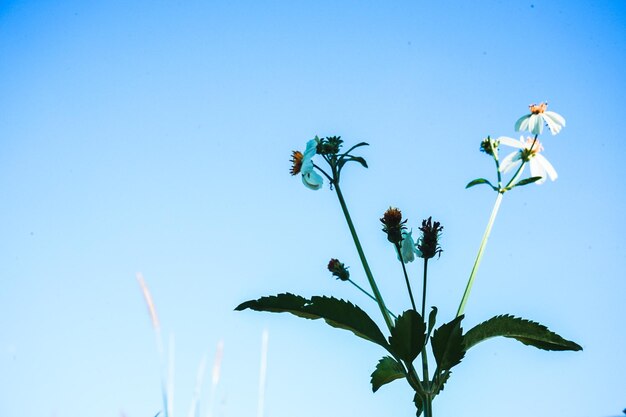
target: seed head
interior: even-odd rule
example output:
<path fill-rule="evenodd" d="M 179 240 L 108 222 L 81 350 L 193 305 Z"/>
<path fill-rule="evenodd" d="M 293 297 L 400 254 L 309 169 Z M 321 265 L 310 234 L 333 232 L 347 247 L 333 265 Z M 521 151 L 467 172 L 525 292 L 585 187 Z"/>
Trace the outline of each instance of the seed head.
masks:
<path fill-rule="evenodd" d="M 423 220 L 422 225 L 419 229 L 422 233 L 417 245 L 423 259 L 428 259 L 433 258 L 436 254 L 440 256 L 442 250 L 438 242 L 441 233 L 443 229 L 439 222 L 432 222 L 432 218 L 430 216 L 427 220 Z"/>

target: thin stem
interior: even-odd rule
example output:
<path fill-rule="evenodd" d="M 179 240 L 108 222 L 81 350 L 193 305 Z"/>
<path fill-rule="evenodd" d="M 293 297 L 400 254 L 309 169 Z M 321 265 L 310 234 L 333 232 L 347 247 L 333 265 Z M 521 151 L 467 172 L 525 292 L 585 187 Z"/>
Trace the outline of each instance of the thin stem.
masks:
<path fill-rule="evenodd" d="M 346 204 L 339 185 L 338 181 L 334 181 L 335 190 L 337 195 L 345 218 L 351 233 L 365 273 L 384 319 L 389 330 L 393 329 L 393 324 L 381 294 L 374 279 L 354 226 Z"/>
<path fill-rule="evenodd" d="M 421 314 L 424 321 L 425 319 L 426 292 L 427 284 L 427 278 L 428 258 L 424 258 L 424 263 L 423 286 L 422 307 Z M 426 345 L 424 345 L 421 352 L 422 360 L 423 375 L 424 381 L 427 384 L 429 380 L 428 363 L 427 356 Z"/>
<path fill-rule="evenodd" d="M 493 208 L 479 248 L 477 256 L 475 261 L 464 293 L 456 315 L 457 317 L 463 314 L 470 293 L 473 285 L 474 280 L 484 252 L 490 233 L 501 203 L 503 195 L 503 191 L 500 191 L 496 200 Z"/>
<path fill-rule="evenodd" d="M 313 166 L 319 170 L 329 181 L 329 182 L 333 183 L 333 181 L 332 177 L 328 174 L 320 167 L 314 163 L 313 162 Z"/>
<path fill-rule="evenodd" d="M 360 286 L 350 279 L 348 279 L 349 282 L 359 290 L 371 299 L 376 302 L 377 301 L 375 297 L 373 296 L 368 292 Z M 392 311 L 387 310 L 390 315 L 395 319 L 397 318 L 394 313 L 390 312 Z"/>
<path fill-rule="evenodd" d="M 409 295 L 413 310 L 417 312 L 416 306 L 413 295 L 409 280 L 408 275 L 406 268 L 401 251 L 400 245 L 397 242 L 395 245 L 400 262 L 402 266 L 404 276 Z"/>

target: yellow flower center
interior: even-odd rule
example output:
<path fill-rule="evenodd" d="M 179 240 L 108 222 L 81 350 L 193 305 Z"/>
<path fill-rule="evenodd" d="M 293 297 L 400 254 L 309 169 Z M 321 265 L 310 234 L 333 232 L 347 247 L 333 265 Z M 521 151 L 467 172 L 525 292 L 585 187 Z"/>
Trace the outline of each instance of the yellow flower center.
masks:
<path fill-rule="evenodd" d="M 533 114 L 537 114 L 544 113 L 547 108 L 547 103 L 541 103 L 539 104 L 531 104 L 529 107 L 531 113 Z"/>
<path fill-rule="evenodd" d="M 290 170 L 291 175 L 296 175 L 301 172 L 303 157 L 304 156 L 301 152 L 297 151 L 292 151 L 292 159 L 291 157 L 292 166 Z"/>

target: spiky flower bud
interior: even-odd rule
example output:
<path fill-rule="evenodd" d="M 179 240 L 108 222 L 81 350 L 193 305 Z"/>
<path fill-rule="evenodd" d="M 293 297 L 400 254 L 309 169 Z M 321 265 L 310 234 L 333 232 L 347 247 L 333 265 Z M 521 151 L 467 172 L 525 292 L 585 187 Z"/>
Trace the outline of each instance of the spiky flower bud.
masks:
<path fill-rule="evenodd" d="M 489 155 L 493 156 L 499 145 L 499 141 L 491 139 L 489 136 L 481 142 L 480 149 L 483 152 Z"/>
<path fill-rule="evenodd" d="M 347 267 L 342 263 L 338 260 L 333 258 L 329 261 L 328 265 L 328 269 L 332 274 L 334 276 L 338 279 L 343 281 L 347 281 L 350 275 Z"/>
<path fill-rule="evenodd" d="M 443 228 L 438 221 L 432 222 L 432 218 L 430 216 L 427 220 L 423 220 L 422 225 L 419 229 L 422 233 L 417 245 L 419 250 L 421 253 L 420 257 L 427 259 L 433 258 L 436 254 L 440 256 L 442 250 L 438 242 Z"/>
<path fill-rule="evenodd" d="M 399 209 L 390 207 L 384 214 L 380 220 L 383 224 L 383 230 L 387 235 L 388 240 L 392 243 L 396 244 L 400 244 L 403 239 L 402 232 L 405 227 L 406 220 L 402 221 L 402 214 Z"/>
<path fill-rule="evenodd" d="M 339 151 L 343 142 L 340 138 L 340 136 L 333 136 L 331 137 L 327 137 L 320 140 L 317 146 L 317 153 L 323 155 L 336 155 Z"/>

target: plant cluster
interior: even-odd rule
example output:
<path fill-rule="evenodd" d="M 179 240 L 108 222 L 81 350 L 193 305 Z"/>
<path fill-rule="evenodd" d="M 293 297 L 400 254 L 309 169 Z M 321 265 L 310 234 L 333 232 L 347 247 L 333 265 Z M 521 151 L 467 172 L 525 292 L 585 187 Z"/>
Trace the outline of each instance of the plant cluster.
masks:
<path fill-rule="evenodd" d="M 302 318 L 324 320 L 333 327 L 348 330 L 361 338 L 381 346 L 387 353 L 379 360 L 371 376 L 371 385 L 374 392 L 384 385 L 398 379 L 405 379 L 413 390 L 417 416 L 433 417 L 433 399 L 440 394 L 451 375 L 452 368 L 458 365 L 472 347 L 487 339 L 498 336 L 510 338 L 539 349 L 558 351 L 583 349 L 576 343 L 565 339 L 539 323 L 506 314 L 498 315 L 464 332 L 462 327 L 465 309 L 489 236 L 503 197 L 510 190 L 533 183 L 540 184 L 548 178 L 554 181 L 557 177 L 555 169 L 542 154 L 543 146 L 538 138 L 546 125 L 552 135 L 558 134 L 565 125 L 565 119 L 558 114 L 547 110 L 547 103 L 529 105 L 530 112 L 517 120 L 514 130 L 530 133 L 518 140 L 509 137 L 485 138 L 479 148 L 495 162 L 496 178 L 493 182 L 481 177 L 472 181 L 465 188 L 483 184 L 489 186 L 498 194 L 455 318 L 438 325 L 437 308 L 433 306 L 426 317 L 428 270 L 429 261 L 440 257 L 443 251 L 439 243 L 444 226 L 430 217 L 423 220 L 416 241 L 400 209 L 391 207 L 381 216 L 382 230 L 393 247 L 401 267 L 411 308 L 396 315 L 388 309 L 367 260 L 343 196 L 340 181 L 342 171 L 351 161 L 367 168 L 366 159 L 354 153 L 360 148 L 369 145 L 362 141 L 342 152 L 343 142 L 340 137 L 315 138 L 308 141 L 304 152 L 292 151 L 291 175 L 300 175 L 304 185 L 313 190 L 322 189 L 325 177 L 337 197 L 360 259 L 370 290 L 365 290 L 352 279 L 347 267 L 337 259 L 331 259 L 327 266 L 332 275 L 341 281 L 350 283 L 377 303 L 386 327 L 387 336 L 367 313 L 351 302 L 327 296 L 315 296 L 308 298 L 288 293 L 251 300 L 240 304 L 235 310 L 249 309 L 270 312 L 287 312 Z M 421 306 L 417 306 L 406 266 L 420 258 L 423 264 Z M 514 150 L 501 159 L 499 154 L 501 144 L 510 147 Z M 428 364 L 428 347 L 432 353 L 435 364 Z M 530 176 L 523 178 L 524 167 L 530 166 Z M 313 158 L 319 158 L 326 164 L 320 167 Z M 511 172 L 508 181 L 503 177 Z"/>

